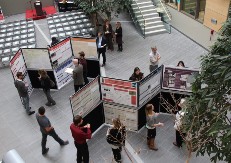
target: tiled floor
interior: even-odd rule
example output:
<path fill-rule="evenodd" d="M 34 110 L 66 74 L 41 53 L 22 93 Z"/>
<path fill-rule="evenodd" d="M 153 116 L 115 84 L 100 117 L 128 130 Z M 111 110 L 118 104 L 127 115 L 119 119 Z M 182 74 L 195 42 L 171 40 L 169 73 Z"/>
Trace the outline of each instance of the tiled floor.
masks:
<path fill-rule="evenodd" d="M 60 90 L 52 92 L 52 95 L 57 102 L 57 106 L 47 107 L 46 113 L 59 136 L 70 141 L 69 145 L 61 147 L 52 138 L 48 137 L 47 145 L 50 149 L 48 155 L 44 157 L 41 153 L 41 135 L 35 116 L 27 116 L 22 106 L 16 89 L 13 84 L 13 79 L 9 68 L 0 69 L 0 117 L 1 121 L 0 126 L 0 157 L 10 149 L 16 149 L 18 152 L 27 163 L 74 163 L 76 158 L 76 149 L 74 146 L 72 137 L 69 129 L 72 119 L 72 115 L 68 97 L 74 93 L 72 82 Z M 149 37 L 144 40 L 139 36 L 130 22 L 122 22 L 124 33 L 124 51 L 121 53 L 113 52 L 107 53 L 107 64 L 105 68 L 107 76 L 112 77 L 127 79 L 132 72 L 134 67 L 139 66 L 144 73 L 148 75 L 148 59 L 147 55 L 150 51 L 151 46 L 156 45 L 162 57 L 160 62 L 166 64 L 176 65 L 179 60 L 185 61 L 186 65 L 190 67 L 199 67 L 199 56 L 204 54 L 205 50 L 177 31 L 173 30 L 171 34 L 166 34 Z M 157 152 L 147 150 L 146 141 L 146 129 L 142 129 L 139 133 L 129 132 L 127 141 L 138 154 L 132 153 L 140 158 L 145 163 L 183 163 L 185 160 L 185 149 L 179 149 L 173 146 L 174 136 L 173 122 L 171 117 L 167 115 L 161 115 L 159 121 L 164 122 L 165 126 L 157 130 L 157 142 L 159 149 Z M 88 142 L 89 146 L 91 163 L 108 163 L 112 162 L 112 153 L 110 148 L 105 139 L 107 127 L 104 127 Z M 42 90 L 34 90 L 30 100 L 30 104 L 33 110 L 37 110 L 40 106 L 45 104 L 46 100 Z M 206 156 L 192 159 L 191 163 L 205 163 L 210 162 Z M 44 39 L 37 35 L 39 47 L 44 47 L 47 43 L 43 43 Z M 123 157 L 124 163 L 132 162 L 123 151 Z M 113 19 L 113 21 L 122 20 L 129 21 L 126 16 L 122 16 L 117 19 Z M 37 23 L 44 24 L 43 20 Z M 47 28 L 44 26 L 44 31 Z"/>

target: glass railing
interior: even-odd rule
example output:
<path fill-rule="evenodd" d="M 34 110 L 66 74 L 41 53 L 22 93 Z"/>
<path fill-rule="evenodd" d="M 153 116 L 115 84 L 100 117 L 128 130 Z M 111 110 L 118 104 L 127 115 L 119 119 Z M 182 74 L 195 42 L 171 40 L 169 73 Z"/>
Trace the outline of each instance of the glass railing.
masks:
<path fill-rule="evenodd" d="M 136 28 L 140 34 L 141 34 L 144 39 L 145 37 L 145 20 L 142 13 L 141 12 L 141 11 L 136 1 L 132 0 L 131 4 L 134 4 L 130 6 L 129 12 L 134 23 Z"/>
<path fill-rule="evenodd" d="M 171 15 L 169 11 L 165 5 L 161 0 L 152 0 L 154 5 L 155 5 L 155 7 L 160 16 L 162 21 L 164 25 L 166 30 L 170 33 L 171 33 Z"/>

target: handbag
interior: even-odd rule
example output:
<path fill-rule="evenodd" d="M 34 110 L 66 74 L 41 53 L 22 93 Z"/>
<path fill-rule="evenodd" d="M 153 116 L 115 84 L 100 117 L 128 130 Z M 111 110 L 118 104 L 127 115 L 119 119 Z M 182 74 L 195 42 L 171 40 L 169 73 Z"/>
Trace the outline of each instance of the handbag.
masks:
<path fill-rule="evenodd" d="M 55 84 L 50 78 L 50 87 L 54 87 L 55 85 Z"/>

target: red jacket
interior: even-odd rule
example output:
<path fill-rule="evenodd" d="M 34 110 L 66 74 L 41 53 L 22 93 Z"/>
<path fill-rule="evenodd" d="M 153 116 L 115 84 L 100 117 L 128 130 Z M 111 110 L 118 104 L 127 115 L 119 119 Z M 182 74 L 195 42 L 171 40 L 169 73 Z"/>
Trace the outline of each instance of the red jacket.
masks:
<path fill-rule="evenodd" d="M 78 127 L 73 124 L 75 123 L 72 123 L 70 127 L 70 129 L 72 133 L 72 137 L 74 138 L 75 142 L 79 144 L 83 144 L 86 143 L 86 139 L 91 139 L 91 135 L 92 136 L 90 128 Z M 86 129 L 86 133 L 85 131 Z"/>

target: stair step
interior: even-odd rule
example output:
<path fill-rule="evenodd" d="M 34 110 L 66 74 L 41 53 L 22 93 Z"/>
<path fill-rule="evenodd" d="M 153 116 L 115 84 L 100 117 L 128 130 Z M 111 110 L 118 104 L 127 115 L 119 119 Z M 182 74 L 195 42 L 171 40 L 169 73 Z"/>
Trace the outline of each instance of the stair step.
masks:
<path fill-rule="evenodd" d="M 150 1 L 145 1 L 147 2 L 141 2 L 130 4 L 133 6 L 138 6 L 136 5 L 140 6 L 150 4 L 154 4 Z"/>
<path fill-rule="evenodd" d="M 159 25 L 163 25 L 163 22 L 161 21 L 154 21 L 156 22 L 151 22 L 145 23 L 146 27 L 148 25 L 155 25 L 155 26 Z"/>
<path fill-rule="evenodd" d="M 156 12 L 156 9 L 149 9 L 147 10 L 143 10 L 141 11 L 142 13 L 149 12 Z M 140 13 L 140 11 L 136 11 L 136 12 L 133 13 Z"/>
<path fill-rule="evenodd" d="M 148 14 L 139 15 L 136 17 L 141 17 L 144 16 L 142 17 L 154 16 L 154 15 L 157 16 L 155 15 L 159 16 L 159 14 L 157 13 L 152 13 Z"/>
<path fill-rule="evenodd" d="M 167 33 L 167 30 L 165 29 L 161 29 L 159 30 L 151 31 L 145 32 L 145 36 L 154 35 L 163 33 Z"/>
<path fill-rule="evenodd" d="M 162 18 L 159 17 L 154 17 L 150 18 L 140 19 L 137 20 L 143 21 L 146 20 L 144 21 L 153 20 L 157 20 Z"/>
<path fill-rule="evenodd" d="M 145 31 L 146 30 L 151 29 L 155 29 L 164 27 L 164 25 L 156 25 L 158 26 L 145 27 Z M 144 27 L 142 27 L 143 28 L 144 30 Z"/>
<path fill-rule="evenodd" d="M 156 7 L 153 5 L 148 5 L 146 6 L 139 6 L 139 8 L 137 7 L 133 8 L 135 11 L 135 9 L 140 9 L 142 12 L 142 9 L 147 8 L 151 8 L 149 7 L 154 8 Z"/>

